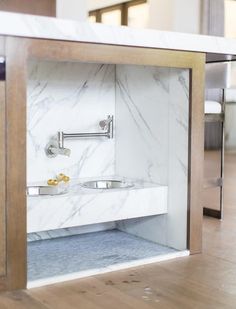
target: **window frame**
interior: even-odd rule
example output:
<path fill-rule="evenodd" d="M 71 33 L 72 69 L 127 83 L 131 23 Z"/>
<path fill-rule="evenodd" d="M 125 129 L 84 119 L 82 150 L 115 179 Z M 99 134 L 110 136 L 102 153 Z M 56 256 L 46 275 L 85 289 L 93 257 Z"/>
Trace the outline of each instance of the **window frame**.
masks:
<path fill-rule="evenodd" d="M 106 12 L 110 12 L 114 10 L 118 10 L 118 8 L 121 12 L 121 25 L 126 26 L 128 26 L 128 11 L 130 7 L 135 6 L 141 4 L 147 3 L 147 0 L 133 0 L 125 2 L 124 2 L 110 6 L 105 7 L 94 10 L 89 11 L 88 17 L 89 16 L 95 16 L 97 24 L 102 22 L 102 14 Z"/>

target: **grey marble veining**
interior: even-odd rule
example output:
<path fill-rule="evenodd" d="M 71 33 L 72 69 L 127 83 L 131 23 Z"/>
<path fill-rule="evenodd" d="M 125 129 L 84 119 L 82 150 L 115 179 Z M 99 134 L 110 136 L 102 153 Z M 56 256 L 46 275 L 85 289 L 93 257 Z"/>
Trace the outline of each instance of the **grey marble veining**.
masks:
<path fill-rule="evenodd" d="M 27 97 L 27 183 L 45 181 L 62 172 L 73 178 L 98 176 L 114 174 L 115 155 L 114 152 L 115 147 L 114 143 L 114 139 L 109 140 L 103 139 L 65 140 L 66 147 L 71 149 L 71 155 L 69 158 L 64 156 L 59 156 L 53 159 L 46 157 L 44 149 L 51 136 L 57 134 L 57 131 L 63 131 L 67 133 L 99 131 L 99 121 L 106 118 L 108 114 L 115 115 L 115 65 L 72 63 L 64 63 L 41 61 L 29 61 Z"/>
<path fill-rule="evenodd" d="M 105 222 L 107 223 L 93 224 L 83 226 L 79 226 L 57 229 L 45 231 L 41 231 L 33 233 L 28 233 L 27 236 L 27 242 L 43 240 L 54 238 L 57 238 L 76 235 L 98 232 L 106 230 L 110 230 L 115 229 L 116 225 L 115 222 Z"/>
<path fill-rule="evenodd" d="M 116 70 L 117 78 L 116 90 L 117 96 L 116 117 L 118 125 L 116 133 L 116 171 L 118 175 L 135 178 L 140 178 L 154 183 L 167 184 L 168 180 L 168 136 L 169 90 L 170 69 L 154 67 L 129 65 L 118 65 Z"/>
<path fill-rule="evenodd" d="M 134 236 L 115 230 L 102 232 L 85 234 L 77 236 L 66 237 L 50 240 L 37 241 L 28 243 L 28 281 L 32 281 L 40 279 L 64 275 L 87 270 L 102 269 L 112 265 L 125 263 L 153 257 L 160 255 L 177 252 L 176 250 L 156 244 Z"/>
<path fill-rule="evenodd" d="M 123 179 L 127 182 L 135 185 L 129 189 L 100 190 L 83 188 L 78 181 L 71 185 L 68 194 L 58 196 L 30 197 L 27 198 L 27 229 L 28 233 L 34 233 L 56 229 L 83 226 L 89 224 L 101 223 L 108 222 L 136 217 L 142 217 L 157 214 L 162 214 L 167 212 L 167 202 L 168 190 L 167 186 L 163 186 L 151 183 L 129 179 Z M 83 180 L 86 181 L 91 180 L 91 177 Z M 121 179 L 116 176 L 115 179 Z M 101 179 L 107 178 L 103 176 Z M 115 177 L 107 177 L 111 179 Z"/>
<path fill-rule="evenodd" d="M 188 185 L 188 159 L 189 151 L 188 153 L 189 113 L 189 70 L 179 69 L 171 69 L 170 88 L 170 93 L 174 93 L 170 97 L 169 124 L 169 159 L 168 176 L 169 180 L 168 185 L 169 190 L 168 193 L 168 214 L 166 223 L 167 233 L 167 246 L 173 246 L 181 250 L 186 249 L 187 243 L 187 231 Z"/>
<path fill-rule="evenodd" d="M 117 227 L 123 231 L 169 246 L 172 246 L 181 250 L 186 249 L 187 213 L 188 165 L 188 137 L 189 115 L 189 70 L 184 69 L 126 66 L 118 66 L 117 113 L 117 121 L 122 121 L 123 126 L 117 128 L 116 143 L 116 163 L 117 172 L 130 177 L 136 177 L 141 174 L 143 179 L 168 185 L 168 211 L 165 215 L 133 219 L 119 222 Z M 124 128 L 129 126 L 128 133 Z M 145 81 L 141 85 L 140 80 Z M 131 139 L 133 143 L 129 144 Z"/>

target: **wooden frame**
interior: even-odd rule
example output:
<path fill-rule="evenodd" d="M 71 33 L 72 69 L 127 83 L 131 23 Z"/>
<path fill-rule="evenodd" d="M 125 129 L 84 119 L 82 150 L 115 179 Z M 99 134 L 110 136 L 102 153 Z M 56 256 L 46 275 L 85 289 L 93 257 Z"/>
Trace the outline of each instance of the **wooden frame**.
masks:
<path fill-rule="evenodd" d="M 25 192 L 26 186 L 26 73 L 26 50 L 24 44 L 24 40 L 16 39 L 0 38 L 1 46 L 1 56 L 6 56 L 6 77 L 4 95 L 6 100 L 0 100 L 3 102 L 1 108 L 4 112 L 1 118 L 1 128 L 3 131 L 1 135 L 1 145 L 6 145 L 1 149 L 5 168 L 5 172 L 1 169 L 2 177 L 5 173 L 5 187 L 0 193 L 1 207 L 5 209 L 6 250 L 6 268 L 4 273 L 0 277 L 0 289 L 4 290 L 19 289 L 26 286 L 26 196 Z"/>
<path fill-rule="evenodd" d="M 18 13 L 28 14 L 44 16 L 56 17 L 56 0 L 43 0 L 37 1 L 39 0 L 30 0 L 32 1 L 26 0 L 19 0 L 21 1 L 15 0 L 9 0 L 5 1 L 0 1 L 0 11 L 4 11 Z"/>
<path fill-rule="evenodd" d="M 102 14 L 106 12 L 110 12 L 114 10 L 120 10 L 121 12 L 121 25 L 123 25 L 127 26 L 128 24 L 128 9 L 133 6 L 135 6 L 139 4 L 147 3 L 147 0 L 134 0 L 126 2 L 102 8 L 90 11 L 89 12 L 89 16 L 95 16 L 96 20 L 96 22 L 101 23 L 102 21 Z"/>
<path fill-rule="evenodd" d="M 6 276 L 0 278 L 0 289 L 5 290 L 25 288 L 27 279 L 26 266 L 26 188 L 26 72 L 28 59 L 32 58 L 59 61 L 74 61 L 119 64 L 150 65 L 164 67 L 186 68 L 190 70 L 189 137 L 188 218 L 188 247 L 192 255 L 201 252 L 202 234 L 202 204 L 201 197 L 203 178 L 204 138 L 204 76 L 205 54 L 201 53 L 175 51 L 156 49 L 118 46 L 88 43 L 69 42 L 48 40 L 19 38 L 7 37 L 5 49 L 7 74 L 6 83 L 6 123 L 5 127 L 6 159 L 6 205 L 7 213 L 6 217 L 7 231 L 7 268 Z"/>

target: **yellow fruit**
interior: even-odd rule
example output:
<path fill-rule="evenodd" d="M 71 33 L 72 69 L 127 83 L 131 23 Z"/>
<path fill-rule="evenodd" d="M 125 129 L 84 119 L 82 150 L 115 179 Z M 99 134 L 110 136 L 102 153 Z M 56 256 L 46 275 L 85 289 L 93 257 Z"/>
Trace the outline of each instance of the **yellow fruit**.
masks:
<path fill-rule="evenodd" d="M 48 186 L 49 185 L 55 186 L 58 185 L 58 180 L 54 179 L 49 179 L 47 182 Z"/>
<path fill-rule="evenodd" d="M 59 181 L 62 181 L 65 176 L 63 173 L 60 173 L 57 177 L 58 182 Z"/>
<path fill-rule="evenodd" d="M 69 182 L 70 181 L 70 177 L 69 176 L 65 176 L 64 174 L 63 181 L 65 182 Z"/>

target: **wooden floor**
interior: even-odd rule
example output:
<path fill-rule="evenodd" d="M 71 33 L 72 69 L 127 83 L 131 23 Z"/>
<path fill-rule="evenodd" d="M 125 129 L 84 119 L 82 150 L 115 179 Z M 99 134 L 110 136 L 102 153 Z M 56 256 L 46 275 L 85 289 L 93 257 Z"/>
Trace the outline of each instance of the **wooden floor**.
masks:
<path fill-rule="evenodd" d="M 225 217 L 223 222 L 208 218 L 204 218 L 204 243 L 203 254 L 160 263 L 129 270 L 108 274 L 30 290 L 5 293 L 0 294 L 0 309 L 53 309 L 70 309 L 74 308 L 89 309 L 121 309 L 130 308 L 141 309 L 162 308 L 195 309 L 210 308 L 214 309 L 221 308 L 236 308 L 236 185 L 236 155 L 226 155 L 225 203 Z"/>

